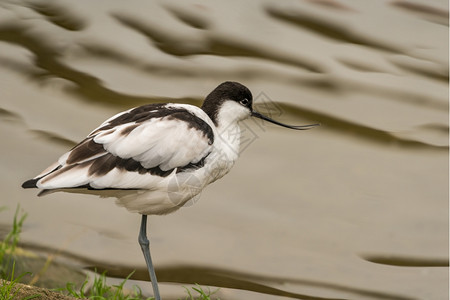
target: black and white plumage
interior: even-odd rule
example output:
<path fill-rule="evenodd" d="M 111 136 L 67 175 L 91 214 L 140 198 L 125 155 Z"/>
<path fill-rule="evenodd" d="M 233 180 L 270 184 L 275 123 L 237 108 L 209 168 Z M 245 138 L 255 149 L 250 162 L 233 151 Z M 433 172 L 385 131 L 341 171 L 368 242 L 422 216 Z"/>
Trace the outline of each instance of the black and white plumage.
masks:
<path fill-rule="evenodd" d="M 52 165 L 34 178 L 23 183 L 23 188 L 38 188 L 49 191 L 64 191 L 117 197 L 119 203 L 129 210 L 143 215 L 139 240 L 148 266 L 154 289 L 156 299 L 159 299 L 154 271 L 151 262 L 145 230 L 146 226 L 146 215 L 155 214 L 165 214 L 175 211 L 200 192 L 206 186 L 228 173 L 238 157 L 240 140 L 240 130 L 238 122 L 252 116 L 289 128 L 302 130 L 311 128 L 316 125 L 296 126 L 285 125 L 252 110 L 252 94 L 245 86 L 236 82 L 223 82 L 206 97 L 201 108 L 184 104 L 150 104 L 128 110 L 111 117 L 94 130 L 82 141 L 68 152 L 63 155 Z"/>
<path fill-rule="evenodd" d="M 210 180 L 202 170 L 215 145 L 214 141 L 216 134 L 213 124 L 204 111 L 194 106 L 179 104 L 149 104 L 120 113 L 107 120 L 71 150 L 60 157 L 57 162 L 33 179 L 25 183 L 23 187 L 36 187 L 48 190 L 70 188 L 89 189 L 85 192 L 96 193 L 100 195 L 117 194 L 119 199 L 129 210 L 143 214 L 164 214 L 180 207 L 188 199 L 183 192 L 183 185 L 176 184 L 188 174 L 195 177 L 197 183 L 208 184 Z M 123 189 L 121 193 L 104 189 Z M 192 197 L 192 186 L 188 195 Z"/>
<path fill-rule="evenodd" d="M 169 213 L 181 207 L 190 199 L 198 194 L 207 185 L 225 175 L 231 168 L 238 157 L 240 131 L 238 122 L 252 115 L 264 119 L 269 119 L 252 110 L 252 93 L 244 86 L 235 82 L 225 82 L 220 85 L 207 96 L 202 108 L 185 104 L 150 104 L 131 109 L 111 117 L 94 130 L 82 141 L 40 174 L 23 184 L 24 188 L 38 188 L 46 190 L 66 190 L 72 192 L 96 194 L 103 196 L 114 196 L 118 198 L 118 203 L 126 207 L 130 211 L 148 215 Z M 295 129 L 308 129 L 314 125 L 305 126 L 287 126 Z"/>

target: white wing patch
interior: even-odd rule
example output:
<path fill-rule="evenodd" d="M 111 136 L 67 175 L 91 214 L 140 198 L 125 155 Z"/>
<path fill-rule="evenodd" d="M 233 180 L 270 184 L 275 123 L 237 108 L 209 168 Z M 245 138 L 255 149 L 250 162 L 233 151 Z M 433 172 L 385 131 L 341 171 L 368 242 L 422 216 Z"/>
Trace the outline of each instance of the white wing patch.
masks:
<path fill-rule="evenodd" d="M 152 119 L 141 124 L 126 135 L 121 134 L 121 130 L 134 125 L 121 126 L 112 131 L 101 133 L 97 135 L 93 138 L 96 143 L 103 144 L 104 148 L 110 153 L 116 156 L 124 158 L 132 158 L 141 163 L 144 168 L 152 168 L 159 166 L 161 170 L 165 171 L 186 165 L 190 163 L 196 163 L 200 161 L 206 153 L 210 150 L 211 146 L 207 137 L 201 132 L 194 128 L 190 128 L 186 122 L 174 119 L 170 120 L 166 119 Z"/>
<path fill-rule="evenodd" d="M 131 158 L 140 162 L 143 167 L 148 169 L 159 166 L 161 170 L 165 171 L 184 166 L 190 163 L 198 163 L 211 149 L 212 141 L 201 131 L 190 126 L 190 124 L 182 120 L 164 117 L 162 118 L 154 118 L 139 124 L 133 123 L 124 124 L 97 134 L 93 138 L 94 142 L 101 144 L 109 153 L 122 158 Z M 130 127 L 135 127 L 129 133 L 123 134 Z"/>

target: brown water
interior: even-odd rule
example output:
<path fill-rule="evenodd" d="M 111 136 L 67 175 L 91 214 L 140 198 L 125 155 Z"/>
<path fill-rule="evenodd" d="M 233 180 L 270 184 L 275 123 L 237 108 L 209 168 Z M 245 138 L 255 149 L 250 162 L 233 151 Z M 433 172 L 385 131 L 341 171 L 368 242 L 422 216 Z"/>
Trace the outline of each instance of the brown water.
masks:
<path fill-rule="evenodd" d="M 204 96 L 223 80 L 234 80 L 249 86 L 261 111 L 271 109 L 272 117 L 288 123 L 303 124 L 320 121 L 322 127 L 301 133 L 248 120 L 244 125 L 243 152 L 231 173 L 204 191 L 198 202 L 170 216 L 150 218 L 149 230 L 153 257 L 164 298 L 186 295 L 182 286 L 197 283 L 221 288 L 217 296 L 228 299 L 448 299 L 448 164 L 448 1 L 305 0 L 301 1 L 39 1 L 1 0 L 0 5 L 0 176 L 1 204 L 10 208 L 0 214 L 0 230 L 10 224 L 17 202 L 29 214 L 21 240 L 31 248 L 56 252 L 85 266 L 109 269 L 109 274 L 123 277 L 137 267 L 134 279 L 146 279 L 145 264 L 136 240 L 140 218 L 113 204 L 111 200 L 80 195 L 54 194 L 37 199 L 35 190 L 22 190 L 19 185 L 42 170 L 109 116 L 120 111 L 144 103 L 166 101 L 200 104 Z M 141 284 L 149 292 L 150 284 Z"/>

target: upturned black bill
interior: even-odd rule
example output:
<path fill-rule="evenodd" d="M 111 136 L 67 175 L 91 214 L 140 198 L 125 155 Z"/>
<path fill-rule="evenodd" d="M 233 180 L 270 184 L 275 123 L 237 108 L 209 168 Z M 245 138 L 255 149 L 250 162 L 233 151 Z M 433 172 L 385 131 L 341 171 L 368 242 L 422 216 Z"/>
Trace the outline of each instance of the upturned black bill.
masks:
<path fill-rule="evenodd" d="M 299 130 L 305 130 L 313 128 L 320 125 L 321 124 L 313 124 L 309 125 L 295 126 L 284 124 L 274 120 L 255 111 L 252 111 L 251 116 L 270 122 L 277 125 L 292 129 Z"/>

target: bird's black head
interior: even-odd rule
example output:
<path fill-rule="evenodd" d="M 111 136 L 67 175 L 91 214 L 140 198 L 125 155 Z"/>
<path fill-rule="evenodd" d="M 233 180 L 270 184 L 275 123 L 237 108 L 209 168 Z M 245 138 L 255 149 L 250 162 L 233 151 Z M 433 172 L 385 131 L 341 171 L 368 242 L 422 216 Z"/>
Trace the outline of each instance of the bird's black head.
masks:
<path fill-rule="evenodd" d="M 202 108 L 208 115 L 217 126 L 218 119 L 217 121 L 219 111 L 223 104 L 227 101 L 234 101 L 247 108 L 251 113 L 253 100 L 252 94 L 248 88 L 241 84 L 237 82 L 228 81 L 222 83 L 218 86 L 206 97 L 204 102 Z"/>
<path fill-rule="evenodd" d="M 203 111 L 205 111 L 217 127 L 220 118 L 224 119 L 226 122 L 242 120 L 250 116 L 262 119 L 269 122 L 288 128 L 299 130 L 309 129 L 318 125 L 318 124 L 299 126 L 295 126 L 287 125 L 271 119 L 253 110 L 252 106 L 253 102 L 252 94 L 248 88 L 237 82 L 227 81 L 218 86 L 206 97 L 202 107 Z M 233 104 L 231 105 L 225 105 L 227 104 Z"/>

